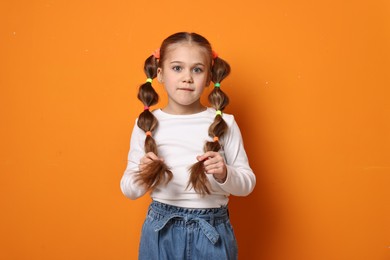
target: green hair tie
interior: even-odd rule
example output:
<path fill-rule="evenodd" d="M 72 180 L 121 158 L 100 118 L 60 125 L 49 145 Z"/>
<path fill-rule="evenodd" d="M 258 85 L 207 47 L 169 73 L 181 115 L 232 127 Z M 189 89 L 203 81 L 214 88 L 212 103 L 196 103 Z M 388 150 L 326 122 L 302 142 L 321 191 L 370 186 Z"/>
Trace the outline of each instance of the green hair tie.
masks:
<path fill-rule="evenodd" d="M 219 88 L 220 87 L 220 83 L 215 83 L 214 86 L 215 87 Z"/>
<path fill-rule="evenodd" d="M 222 115 L 222 111 L 220 110 L 216 110 L 216 115 Z"/>
<path fill-rule="evenodd" d="M 152 83 L 153 79 L 151 78 L 147 78 L 146 82 Z"/>

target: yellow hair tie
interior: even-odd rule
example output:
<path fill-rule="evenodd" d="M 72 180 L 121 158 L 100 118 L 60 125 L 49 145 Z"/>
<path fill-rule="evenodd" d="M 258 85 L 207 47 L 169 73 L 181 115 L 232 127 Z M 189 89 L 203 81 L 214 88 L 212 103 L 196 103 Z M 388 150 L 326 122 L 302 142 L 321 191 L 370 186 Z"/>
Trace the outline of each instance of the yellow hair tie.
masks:
<path fill-rule="evenodd" d="M 152 83 L 153 79 L 151 78 L 147 78 L 146 82 Z"/>
<path fill-rule="evenodd" d="M 145 136 L 151 136 L 152 135 L 151 131 L 147 131 L 145 134 L 147 135 Z"/>
<path fill-rule="evenodd" d="M 222 111 L 221 110 L 217 110 L 216 113 L 216 115 L 222 115 Z"/>

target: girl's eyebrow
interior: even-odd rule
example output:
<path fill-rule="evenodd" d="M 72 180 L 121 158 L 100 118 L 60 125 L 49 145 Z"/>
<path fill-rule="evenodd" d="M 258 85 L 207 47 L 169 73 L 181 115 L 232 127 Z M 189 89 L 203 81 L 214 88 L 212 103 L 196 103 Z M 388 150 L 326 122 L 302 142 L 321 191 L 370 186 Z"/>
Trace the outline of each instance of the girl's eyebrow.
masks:
<path fill-rule="evenodd" d="M 171 61 L 170 64 L 176 64 L 174 63 L 179 64 L 184 64 L 184 62 L 180 61 Z M 198 62 L 191 65 L 201 66 L 205 66 L 205 64 L 201 62 Z"/>

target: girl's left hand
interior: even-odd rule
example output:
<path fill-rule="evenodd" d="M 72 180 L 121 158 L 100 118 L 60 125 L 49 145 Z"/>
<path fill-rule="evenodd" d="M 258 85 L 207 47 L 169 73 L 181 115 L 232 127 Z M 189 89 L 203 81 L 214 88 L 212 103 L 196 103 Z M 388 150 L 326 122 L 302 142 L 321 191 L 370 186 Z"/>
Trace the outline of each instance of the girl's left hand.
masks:
<path fill-rule="evenodd" d="M 202 155 L 197 157 L 198 162 L 199 161 L 204 161 L 204 165 L 206 174 L 213 174 L 214 178 L 219 182 L 221 183 L 225 182 L 227 175 L 227 168 L 224 160 L 222 156 L 217 152 L 209 151 Z"/>

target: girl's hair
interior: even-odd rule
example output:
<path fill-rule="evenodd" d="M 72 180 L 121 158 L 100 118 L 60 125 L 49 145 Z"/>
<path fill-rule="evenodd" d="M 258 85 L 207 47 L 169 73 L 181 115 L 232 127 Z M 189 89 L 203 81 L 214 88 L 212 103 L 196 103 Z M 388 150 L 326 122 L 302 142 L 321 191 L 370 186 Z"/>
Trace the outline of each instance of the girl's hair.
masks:
<path fill-rule="evenodd" d="M 209 95 L 208 99 L 212 107 L 216 109 L 217 111 L 214 121 L 210 126 L 208 130 L 208 135 L 214 140 L 206 143 L 204 147 L 205 152 L 210 151 L 218 152 L 221 148 L 219 141 L 224 135 L 228 129 L 227 125 L 222 116 L 222 112 L 229 103 L 229 98 L 219 87 L 220 82 L 230 74 L 230 67 L 228 63 L 219 57 L 216 57 L 208 40 L 199 34 L 184 32 L 180 32 L 170 36 L 164 40 L 161 46 L 158 58 L 152 55 L 145 61 L 144 71 L 147 77 L 152 79 L 156 77 L 158 67 L 162 67 L 169 45 L 184 42 L 197 45 L 204 48 L 208 54 L 209 60 L 209 72 L 210 78 L 216 85 Z M 140 172 L 138 180 L 144 183 L 147 189 L 153 189 L 161 183 L 168 183 L 172 178 L 172 174 L 168 167 L 161 161 L 152 161 L 144 170 Z M 203 161 L 199 161 L 190 167 L 190 179 L 187 188 L 192 186 L 196 192 L 202 195 L 210 194 L 210 184 L 206 175 Z M 158 101 L 158 95 L 153 88 L 150 82 L 145 82 L 139 89 L 138 97 L 146 108 L 150 106 L 155 105 Z M 157 120 L 149 110 L 145 109 L 140 115 L 138 121 L 138 126 L 147 133 L 155 130 L 158 124 Z M 157 156 L 157 145 L 150 134 L 146 136 L 145 145 L 145 152 L 154 152 Z"/>
<path fill-rule="evenodd" d="M 158 122 L 156 118 L 148 108 L 158 103 L 159 97 L 157 93 L 154 89 L 151 82 L 157 75 L 158 62 L 157 58 L 152 55 L 146 59 L 144 66 L 144 71 L 148 79 L 146 82 L 139 87 L 138 98 L 144 105 L 144 111 L 139 115 L 137 123 L 138 127 L 144 131 L 146 135 L 144 147 L 145 153 L 152 152 L 158 155 L 157 145 L 151 133 L 158 127 Z M 136 180 L 142 183 L 147 190 L 153 190 L 160 184 L 168 183 L 172 179 L 173 175 L 168 166 L 162 160 L 154 160 L 145 166 L 143 170 L 139 171 Z"/>
<path fill-rule="evenodd" d="M 220 83 L 230 74 L 230 65 L 225 61 L 219 57 L 213 57 L 211 68 L 211 81 L 214 82 L 215 86 L 208 97 L 209 102 L 213 108 L 217 111 L 214 121 L 210 126 L 208 130 L 208 134 L 213 140 L 205 143 L 204 150 L 205 152 L 210 151 L 218 152 L 221 148 L 219 141 L 227 131 L 228 127 L 222 116 L 222 112 L 229 103 L 229 98 L 220 88 Z M 205 172 L 204 161 L 199 161 L 190 168 L 190 177 L 188 186 L 192 186 L 196 192 L 202 195 L 211 194 L 211 189 L 210 184 L 207 176 Z"/>

